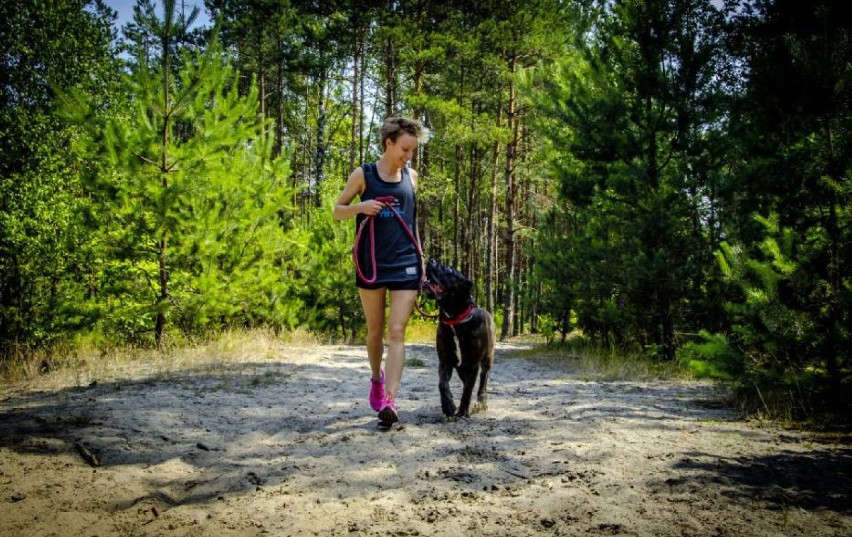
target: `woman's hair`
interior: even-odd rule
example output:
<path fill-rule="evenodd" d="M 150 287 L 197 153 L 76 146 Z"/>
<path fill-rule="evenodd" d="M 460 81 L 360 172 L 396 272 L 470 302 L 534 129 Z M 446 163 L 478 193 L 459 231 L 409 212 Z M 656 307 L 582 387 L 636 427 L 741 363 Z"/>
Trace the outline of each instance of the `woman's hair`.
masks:
<path fill-rule="evenodd" d="M 381 147 L 384 151 L 388 139 L 395 143 L 402 132 L 406 133 L 417 138 L 420 143 L 426 143 L 429 138 L 430 131 L 417 120 L 404 117 L 392 117 L 386 119 L 381 129 Z"/>

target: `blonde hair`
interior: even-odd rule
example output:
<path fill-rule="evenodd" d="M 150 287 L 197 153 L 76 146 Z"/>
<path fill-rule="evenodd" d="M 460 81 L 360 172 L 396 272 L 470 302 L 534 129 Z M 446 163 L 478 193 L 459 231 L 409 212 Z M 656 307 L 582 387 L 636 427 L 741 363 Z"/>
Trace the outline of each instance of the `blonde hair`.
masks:
<path fill-rule="evenodd" d="M 430 130 L 417 120 L 404 117 L 390 117 L 385 120 L 380 130 L 381 136 L 381 149 L 384 150 L 388 139 L 395 143 L 398 138 L 402 133 L 406 133 L 417 138 L 420 143 L 425 143 L 429 140 Z"/>

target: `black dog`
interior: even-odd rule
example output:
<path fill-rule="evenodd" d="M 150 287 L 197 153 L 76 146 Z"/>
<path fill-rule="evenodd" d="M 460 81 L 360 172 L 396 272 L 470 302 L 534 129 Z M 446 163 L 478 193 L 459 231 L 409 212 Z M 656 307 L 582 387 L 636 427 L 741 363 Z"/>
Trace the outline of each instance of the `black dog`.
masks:
<path fill-rule="evenodd" d="M 455 269 L 444 266 L 433 260 L 427 264 L 426 272 L 428 280 L 425 287 L 428 295 L 436 300 L 440 311 L 440 323 L 437 330 L 436 345 L 439 361 L 439 388 L 443 413 L 449 418 L 469 417 L 471 399 L 477 375 L 479 376 L 479 387 L 477 393 L 477 403 L 473 411 L 485 410 L 487 406 L 487 385 L 490 371 L 493 364 L 496 335 L 495 323 L 491 314 L 486 310 L 476 307 L 471 294 L 472 282 Z M 463 392 L 457 409 L 449 385 L 454 368 L 463 384 Z"/>

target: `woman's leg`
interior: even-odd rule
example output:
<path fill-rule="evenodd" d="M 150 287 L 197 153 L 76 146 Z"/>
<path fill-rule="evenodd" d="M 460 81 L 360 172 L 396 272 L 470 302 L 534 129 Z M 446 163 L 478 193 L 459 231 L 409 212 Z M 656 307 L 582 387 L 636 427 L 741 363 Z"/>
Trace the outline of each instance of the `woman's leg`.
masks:
<path fill-rule="evenodd" d="M 399 386 L 404 365 L 404 343 L 406 327 L 414 308 L 418 292 L 413 290 L 395 290 L 390 292 L 390 311 L 388 323 L 388 354 L 386 364 L 386 382 L 385 393 L 388 400 L 393 401 L 397 393 Z"/>
<path fill-rule="evenodd" d="M 383 341 L 386 290 L 384 288 L 378 289 L 370 289 L 358 288 L 364 313 L 366 318 L 367 330 L 366 346 L 373 379 L 377 381 L 381 380 L 381 369 L 384 346 Z"/>

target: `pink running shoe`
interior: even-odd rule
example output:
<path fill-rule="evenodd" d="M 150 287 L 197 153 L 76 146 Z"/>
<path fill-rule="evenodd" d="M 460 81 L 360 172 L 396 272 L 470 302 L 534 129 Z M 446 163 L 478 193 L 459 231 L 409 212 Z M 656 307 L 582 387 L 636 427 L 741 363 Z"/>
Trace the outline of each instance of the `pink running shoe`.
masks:
<path fill-rule="evenodd" d="M 381 372 L 381 378 L 378 382 L 371 377 L 371 385 L 369 399 L 370 404 L 373 410 L 378 412 L 382 408 L 382 404 L 384 399 L 384 391 L 385 375 L 383 369 Z"/>
<path fill-rule="evenodd" d="M 389 400 L 383 400 L 381 405 L 381 409 L 379 412 L 378 417 L 384 426 L 388 426 L 388 427 L 399 420 L 399 418 L 395 408 L 393 402 Z"/>

